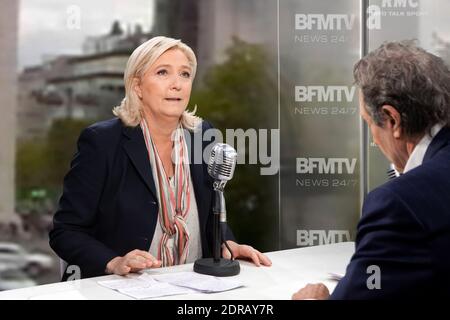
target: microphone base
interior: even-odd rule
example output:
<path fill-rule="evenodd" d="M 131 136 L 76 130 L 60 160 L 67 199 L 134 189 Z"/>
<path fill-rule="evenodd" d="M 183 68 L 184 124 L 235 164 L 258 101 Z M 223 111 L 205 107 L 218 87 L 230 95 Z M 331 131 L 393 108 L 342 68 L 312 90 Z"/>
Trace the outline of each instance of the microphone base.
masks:
<path fill-rule="evenodd" d="M 218 262 L 214 262 L 214 258 L 202 258 L 204 259 L 199 259 L 195 261 L 194 266 L 194 271 L 198 273 L 220 277 L 234 276 L 240 273 L 240 266 L 238 261 L 234 260 L 225 259 L 221 258 Z"/>

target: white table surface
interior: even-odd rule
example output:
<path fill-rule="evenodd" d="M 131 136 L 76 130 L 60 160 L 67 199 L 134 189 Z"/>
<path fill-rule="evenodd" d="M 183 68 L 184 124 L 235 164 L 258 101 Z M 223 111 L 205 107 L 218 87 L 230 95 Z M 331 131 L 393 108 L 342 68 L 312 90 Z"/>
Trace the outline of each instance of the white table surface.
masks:
<path fill-rule="evenodd" d="M 158 299 L 190 299 L 194 300 L 201 299 L 255 299 L 262 300 L 291 299 L 292 294 L 307 284 L 321 282 L 325 284 L 332 293 L 337 282 L 329 279 L 329 273 L 344 274 L 347 265 L 354 251 L 354 242 L 344 242 L 334 244 L 277 251 L 266 253 L 272 261 L 272 267 L 257 267 L 248 262 L 239 260 L 241 267 L 240 274 L 231 278 L 239 279 L 243 283 L 244 287 L 224 292 L 211 294 L 205 293 L 188 294 L 162 297 Z M 0 300 L 9 299 L 57 299 L 61 300 L 72 299 L 84 299 L 93 300 L 114 299 L 127 300 L 132 298 L 113 290 L 101 286 L 96 282 L 101 280 L 120 279 L 117 275 L 109 275 L 100 277 L 37 286 L 33 287 L 0 292 Z M 194 264 L 187 264 L 173 267 L 145 270 L 149 274 L 158 274 L 171 272 L 192 271 Z"/>

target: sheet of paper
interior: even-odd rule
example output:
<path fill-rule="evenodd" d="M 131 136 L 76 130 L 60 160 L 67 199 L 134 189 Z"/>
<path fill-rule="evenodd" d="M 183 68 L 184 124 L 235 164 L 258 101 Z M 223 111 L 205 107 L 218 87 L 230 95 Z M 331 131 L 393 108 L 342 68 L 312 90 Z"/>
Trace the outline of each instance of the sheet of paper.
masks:
<path fill-rule="evenodd" d="M 172 285 L 167 283 L 160 282 L 156 284 L 149 287 L 138 287 L 122 289 L 117 290 L 122 293 L 132 297 L 136 299 L 144 299 L 153 298 L 172 295 L 185 294 L 195 292 L 195 291 L 188 288 L 181 287 Z"/>
<path fill-rule="evenodd" d="M 330 280 L 339 281 L 345 276 L 343 274 L 333 273 L 328 273 L 328 277 Z"/>
<path fill-rule="evenodd" d="M 137 277 L 131 276 L 126 276 L 119 279 L 99 281 L 98 284 L 121 293 L 137 299 L 145 299 L 171 295 L 184 294 L 194 292 L 196 292 L 188 288 L 176 286 L 166 283 L 156 281 L 153 277 L 145 273 Z"/>
<path fill-rule="evenodd" d="M 132 277 L 128 276 L 113 280 L 99 281 L 98 284 L 121 293 L 132 297 L 136 299 L 142 299 L 181 294 L 204 292 L 205 293 L 222 292 L 243 286 L 239 281 L 232 279 L 221 278 L 199 274 L 194 272 L 180 272 L 178 273 L 171 273 L 151 276 L 145 273 L 137 277 Z"/>
<path fill-rule="evenodd" d="M 123 279 L 108 280 L 104 281 L 99 281 L 98 284 L 111 289 L 116 290 L 126 289 L 139 288 L 144 288 L 149 287 L 157 283 L 152 277 L 146 274 L 142 274 L 141 276 L 134 278 L 127 277 L 123 277 Z"/>
<path fill-rule="evenodd" d="M 177 286 L 190 288 L 198 291 L 210 293 L 216 292 L 220 292 L 229 290 L 237 288 L 243 286 L 241 282 L 237 280 L 223 277 L 217 277 L 195 273 L 196 272 L 182 272 L 178 273 L 171 273 L 152 276 L 155 280 L 172 284 Z"/>

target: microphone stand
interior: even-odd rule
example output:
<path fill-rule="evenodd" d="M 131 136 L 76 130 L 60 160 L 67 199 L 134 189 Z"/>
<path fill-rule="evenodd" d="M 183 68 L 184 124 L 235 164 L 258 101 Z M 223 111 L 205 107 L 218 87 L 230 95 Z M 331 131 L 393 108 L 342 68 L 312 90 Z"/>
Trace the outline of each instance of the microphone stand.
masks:
<path fill-rule="evenodd" d="M 227 276 L 233 276 L 239 274 L 240 270 L 239 262 L 233 259 L 233 254 L 225 241 L 226 227 L 226 211 L 225 200 L 223 191 L 226 181 L 215 181 L 213 186 L 215 194 L 213 208 L 213 258 L 208 258 L 198 259 L 194 264 L 194 271 L 198 273 L 222 277 Z M 221 258 L 221 243 L 225 244 L 231 255 L 232 260 Z"/>

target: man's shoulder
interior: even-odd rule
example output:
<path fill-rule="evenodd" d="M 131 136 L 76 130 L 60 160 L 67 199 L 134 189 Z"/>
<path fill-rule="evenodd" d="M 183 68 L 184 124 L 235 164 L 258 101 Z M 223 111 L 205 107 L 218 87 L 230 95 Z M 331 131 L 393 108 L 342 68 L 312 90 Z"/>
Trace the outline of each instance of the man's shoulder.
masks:
<path fill-rule="evenodd" d="M 396 203 L 401 201 L 396 191 L 398 182 L 393 184 L 393 181 L 390 181 L 376 188 L 369 192 L 365 198 L 363 206 L 363 216 L 367 215 L 367 213 L 373 211 L 373 208 L 383 207 L 384 208 L 396 206 L 395 202 Z"/>
<path fill-rule="evenodd" d="M 450 152 L 445 155 L 442 151 L 440 154 L 427 162 L 396 178 L 387 182 L 376 188 L 371 192 L 379 196 L 384 194 L 389 195 L 396 195 L 400 197 L 414 198 L 417 194 L 426 195 L 434 186 L 439 185 L 445 186 L 446 185 L 450 186 L 450 169 L 450 156 Z"/>
<path fill-rule="evenodd" d="M 369 192 L 365 199 L 363 206 L 362 218 L 366 218 L 363 220 L 382 219 L 397 219 L 401 217 L 411 216 L 411 206 L 414 207 L 414 203 L 412 203 L 410 199 L 418 199 L 423 196 L 417 188 L 415 188 L 416 182 L 415 183 L 416 177 L 406 174 L 387 182 Z"/>
<path fill-rule="evenodd" d="M 412 200 L 416 200 L 427 195 L 427 191 L 426 185 L 433 182 L 429 181 L 430 177 L 426 177 L 424 170 L 415 170 L 415 173 L 408 173 L 387 182 L 369 192 L 364 203 L 365 207 L 379 206 L 388 207 L 397 207 L 401 205 L 411 204 Z"/>
<path fill-rule="evenodd" d="M 443 216 L 448 216 L 448 207 L 446 204 L 450 196 L 450 170 L 442 170 L 439 163 L 434 159 L 380 186 L 369 193 L 366 198 L 363 208 L 363 216 L 371 215 L 379 213 L 386 217 L 389 216 L 399 218 L 411 217 L 422 224 L 434 228 L 435 223 L 432 220 L 440 221 Z"/>

